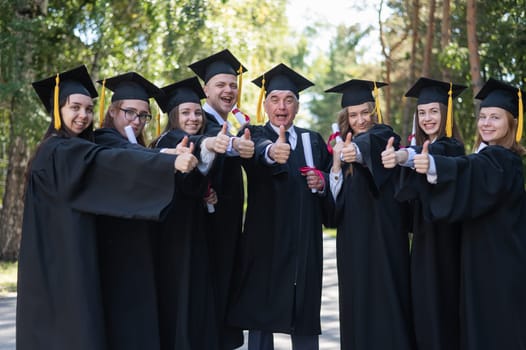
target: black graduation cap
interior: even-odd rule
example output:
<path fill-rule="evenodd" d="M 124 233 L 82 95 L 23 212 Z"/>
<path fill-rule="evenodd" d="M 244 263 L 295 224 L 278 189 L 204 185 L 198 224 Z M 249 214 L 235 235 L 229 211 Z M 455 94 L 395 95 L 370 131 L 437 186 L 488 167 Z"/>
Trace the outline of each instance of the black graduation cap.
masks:
<path fill-rule="evenodd" d="M 448 104 L 449 91 L 451 86 L 452 94 L 452 98 L 458 97 L 467 87 L 462 85 L 452 84 L 424 77 L 420 77 L 416 82 L 405 94 L 406 97 L 411 97 L 418 98 L 417 104 L 425 104 L 435 102 L 441 103 L 447 106 Z"/>
<path fill-rule="evenodd" d="M 194 71 L 197 76 L 198 76 L 206 83 L 214 76 L 218 74 L 229 74 L 237 76 L 240 72 L 240 67 L 242 73 L 248 71 L 229 50 L 226 49 L 187 66 Z"/>
<path fill-rule="evenodd" d="M 352 79 L 348 81 L 328 89 L 324 91 L 327 92 L 342 93 L 341 107 L 344 108 L 349 106 L 353 106 L 362 104 L 368 102 L 376 102 L 373 96 L 372 92 L 374 91 L 375 87 L 380 88 L 389 84 L 381 82 L 377 82 L 365 80 L 356 79 Z"/>
<path fill-rule="evenodd" d="M 281 63 L 276 66 L 252 81 L 257 86 L 264 89 L 266 93 L 265 96 L 270 92 L 274 90 L 288 90 L 294 93 L 299 98 L 299 92 L 315 84 L 313 83 L 290 68 L 284 64 Z M 264 80 L 264 86 L 262 85 Z"/>
<path fill-rule="evenodd" d="M 102 80 L 96 81 L 114 92 L 111 101 L 114 102 L 119 100 L 132 99 L 142 100 L 148 102 L 150 97 L 155 97 L 160 95 L 160 89 L 155 85 L 136 72 L 130 72 Z"/>
<path fill-rule="evenodd" d="M 182 103 L 188 102 L 192 102 L 200 104 L 202 99 L 206 98 L 206 95 L 197 77 L 190 77 L 192 78 L 185 79 L 164 87 L 160 89 L 163 93 L 157 100 L 159 105 L 163 112 L 168 113 L 176 106 Z"/>
<path fill-rule="evenodd" d="M 59 87 L 58 94 L 59 100 L 72 94 L 82 94 L 95 99 L 98 95 L 87 69 L 85 65 L 83 65 L 58 74 L 59 82 Z M 53 101 L 57 75 L 38 81 L 32 83 L 32 85 L 46 109 L 50 113 L 53 109 Z"/>
<path fill-rule="evenodd" d="M 519 103 L 522 103 L 524 110 L 524 99 L 519 102 L 518 93 L 519 89 L 501 81 L 491 78 L 490 78 L 475 97 L 475 99 L 482 100 L 480 106 L 481 107 L 500 107 L 510 112 L 515 118 L 519 118 Z M 523 91 L 520 92 L 524 95 Z"/>

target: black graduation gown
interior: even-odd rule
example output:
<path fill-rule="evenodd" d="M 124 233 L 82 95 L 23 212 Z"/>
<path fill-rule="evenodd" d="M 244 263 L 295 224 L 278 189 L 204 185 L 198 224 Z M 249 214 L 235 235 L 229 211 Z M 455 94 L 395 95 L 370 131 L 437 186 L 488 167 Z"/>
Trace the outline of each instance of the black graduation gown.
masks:
<path fill-rule="evenodd" d="M 217 193 L 218 202 L 215 206 L 215 213 L 206 215 L 206 227 L 212 276 L 215 284 L 216 302 L 216 314 L 219 324 L 223 325 L 221 335 L 222 349 L 231 349 L 241 346 L 244 340 L 242 330 L 227 326 L 225 320 L 234 266 L 239 244 L 242 228 L 244 196 L 243 178 L 240 157 L 232 157 L 225 155 L 217 155 L 214 165 L 209 174 L 211 185 Z M 206 120 L 206 129 L 204 133 L 208 136 L 216 136 L 221 129 L 221 127 L 213 115 L 205 112 Z"/>
<path fill-rule="evenodd" d="M 398 169 L 384 169 L 381 160 L 381 154 L 391 136 L 395 136 L 397 145 L 400 139 L 388 125 L 374 125 L 368 132 L 356 135 L 353 139 L 361 152 L 365 164 L 352 163 L 352 174 L 346 175 L 348 165 L 342 169 L 344 176 L 342 188 L 337 198 L 336 208 L 337 236 L 337 261 L 339 288 L 340 322 L 341 350 L 381 350 L 390 349 L 401 350 L 414 349 L 414 339 L 411 309 L 410 286 L 410 271 L 408 231 L 405 208 L 394 198 Z"/>
<path fill-rule="evenodd" d="M 412 213 L 412 230 L 413 234 L 411 256 L 411 284 L 414 326 L 418 349 L 435 350 L 459 350 L 459 302 L 460 280 L 460 223 L 432 222 L 425 219 L 421 202 L 417 197 L 426 193 L 422 188 L 427 186 L 426 177 L 408 168 L 402 168 L 401 190 L 397 194 L 397 198 L 410 199 L 410 205 Z M 452 138 L 443 137 L 430 144 L 429 149 L 430 155 L 459 156 L 465 153 L 463 144 Z M 414 146 L 417 153 L 421 152 L 421 146 Z"/>
<path fill-rule="evenodd" d="M 175 350 L 205 349 L 210 350 L 219 349 L 218 338 L 218 327 L 215 312 L 214 293 L 209 264 L 208 249 L 204 224 L 205 211 L 203 198 L 207 190 L 208 180 L 196 170 L 186 176 L 184 190 L 177 189 L 176 197 L 166 217 L 159 225 L 159 303 L 161 342 L 161 349 Z M 162 134 L 155 147 L 164 148 L 173 148 L 187 135 L 183 131 L 175 130 Z M 192 135 L 192 141 L 200 144 L 194 140 Z"/>
<path fill-rule="evenodd" d="M 277 139 L 278 136 L 268 123 L 264 126 L 250 128 L 256 147 L 254 158 L 244 164 L 248 180 L 248 201 L 242 241 L 242 255 L 240 263 L 240 274 L 236 276 L 236 285 L 229 314 L 231 324 L 247 329 L 260 330 L 300 335 L 316 335 L 321 333 L 320 316 L 322 277 L 322 244 L 323 202 L 329 187 L 326 173 L 326 189 L 323 194 L 313 194 L 307 186 L 305 177 L 300 174 L 300 168 L 306 165 L 304 157 L 301 133 L 306 132 L 310 134 L 314 163 L 317 169 L 327 172 L 330 162 L 330 158 L 324 141 L 319 134 L 305 129 L 294 127 L 298 137 L 297 147 L 291 151 L 288 163 L 268 165 L 263 157 L 266 146 Z"/>
<path fill-rule="evenodd" d="M 51 137 L 42 143 L 31 163 L 28 175 L 19 261 L 18 280 L 16 343 L 19 350 L 51 349 L 58 350 L 79 350 L 108 349 L 105 332 L 97 249 L 96 220 L 95 214 L 100 214 L 131 218 L 158 220 L 172 199 L 174 156 L 137 152 L 130 152 L 102 147 L 82 139 Z M 139 176 L 133 176 L 135 169 L 144 169 Z M 149 178 L 157 179 L 154 185 Z"/>
<path fill-rule="evenodd" d="M 461 157 L 434 157 L 438 176 L 438 185 L 430 185 L 429 201 L 424 205 L 429 205 L 431 215 L 433 220 L 462 221 L 461 258 L 461 350 L 525 349 L 526 340 L 526 196 L 524 188 L 524 178 L 521 157 L 512 151 L 499 146 L 488 146 L 479 153 Z"/>
<path fill-rule="evenodd" d="M 110 349 L 159 349 L 159 330 L 156 274 L 157 252 L 157 228 L 153 222 L 145 220 L 133 220 L 101 215 L 97 219 L 99 259 L 103 300 L 105 313 L 106 329 Z M 141 145 L 131 143 L 114 128 L 103 128 L 95 130 L 95 143 L 109 147 L 126 149 L 138 152 L 158 153 L 158 150 L 148 149 Z M 146 176 L 141 169 L 127 169 L 130 173 L 124 176 Z M 154 178 L 147 178 L 153 185 L 158 181 Z M 137 201 L 142 202 L 142 198 L 135 197 Z"/>

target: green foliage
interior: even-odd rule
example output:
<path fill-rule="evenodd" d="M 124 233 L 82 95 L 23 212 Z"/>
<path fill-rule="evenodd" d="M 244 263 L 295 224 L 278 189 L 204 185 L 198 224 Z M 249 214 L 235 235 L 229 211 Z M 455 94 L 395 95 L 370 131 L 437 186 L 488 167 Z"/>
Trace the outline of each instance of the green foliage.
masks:
<path fill-rule="evenodd" d="M 17 280 L 17 262 L 4 262 L 0 261 L 0 296 L 5 295 L 16 292 Z"/>
<path fill-rule="evenodd" d="M 477 23 L 479 29 L 478 35 L 482 50 L 481 55 L 481 66 L 485 78 L 494 77 L 525 85 L 526 81 L 526 0 L 505 0 L 497 2 L 485 0 L 477 2 L 479 19 Z"/>
<path fill-rule="evenodd" d="M 360 52 L 357 47 L 361 40 L 369 34 L 370 28 L 363 30 L 357 25 L 346 26 L 340 24 L 336 29 L 336 34 L 330 42 L 328 55 L 321 53 L 315 60 L 310 70 L 310 75 L 317 85 L 312 89 L 314 95 L 309 103 L 310 111 L 315 117 L 312 128 L 326 137 L 331 133 L 331 124 L 336 121 L 336 116 L 340 109 L 341 94 L 328 93 L 324 93 L 324 90 L 341 83 L 351 78 L 366 79 L 377 79 L 380 74 L 380 69 L 376 66 L 358 62 L 359 58 L 367 55 L 367 52 Z"/>

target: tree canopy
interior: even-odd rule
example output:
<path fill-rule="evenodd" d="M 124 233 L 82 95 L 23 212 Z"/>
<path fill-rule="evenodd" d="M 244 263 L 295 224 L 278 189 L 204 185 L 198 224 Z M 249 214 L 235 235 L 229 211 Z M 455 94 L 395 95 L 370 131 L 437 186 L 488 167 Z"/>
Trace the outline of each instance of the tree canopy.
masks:
<path fill-rule="evenodd" d="M 349 13 L 349 22 L 338 24 L 307 20 L 304 28 L 291 28 L 287 18 L 287 0 L 113 0 L 0 0 L 0 193 L 3 207 L 0 212 L 0 258 L 16 257 L 20 230 L 25 166 L 50 121 L 31 88 L 31 82 L 85 63 L 95 80 L 129 71 L 137 71 L 161 87 L 193 74 L 186 66 L 196 60 L 228 47 L 248 69 L 243 85 L 242 107 L 248 114 L 255 115 L 258 89 L 249 81 L 282 61 L 317 84 L 303 95 L 298 122 L 327 136 L 340 108 L 340 95 L 326 94 L 324 90 L 352 78 L 389 82 L 389 87 L 382 89 L 382 109 L 387 113 L 386 120 L 405 138 L 410 130 L 414 103 L 402 97 L 410 85 L 424 73 L 435 79 L 445 79 L 471 86 L 455 103 L 455 116 L 468 147 L 472 145 L 475 133 L 474 73 L 482 82 L 491 76 L 525 88 L 526 79 L 526 0 L 480 1 L 467 0 L 458 2 L 409 0 L 376 0 L 377 22 L 362 28 L 352 20 L 361 14 L 358 7 L 340 9 Z M 332 33 L 328 49 L 321 51 L 314 45 L 321 29 Z M 381 46 L 382 57 L 372 56 L 368 46 Z M 471 55 L 475 55 L 481 62 L 473 74 Z M 151 140 L 154 135 L 155 127 L 152 122 L 146 131 Z M 476 38 L 469 38 L 469 28 L 476 28 Z M 476 53 L 469 44 L 471 40 L 477 42 Z M 476 6 L 476 15 L 469 11 L 470 6 Z"/>

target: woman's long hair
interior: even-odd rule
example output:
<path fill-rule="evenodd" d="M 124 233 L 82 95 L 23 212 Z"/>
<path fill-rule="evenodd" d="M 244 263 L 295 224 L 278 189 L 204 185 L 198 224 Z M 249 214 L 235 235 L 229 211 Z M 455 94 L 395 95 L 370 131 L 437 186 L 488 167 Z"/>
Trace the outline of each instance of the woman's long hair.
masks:
<path fill-rule="evenodd" d="M 338 124 L 341 136 L 344 141 L 348 133 L 352 131 L 349 123 L 348 112 L 347 106 L 338 112 L 337 119 Z M 377 123 L 377 114 L 374 102 L 370 101 L 366 103 L 369 111 L 371 115 L 371 127 Z M 344 176 L 352 175 L 353 171 L 352 164 L 349 164 L 349 167 Z M 354 138 L 354 133 L 353 136 Z"/>
<path fill-rule="evenodd" d="M 69 95 L 68 95 L 59 99 L 59 114 L 61 121 L 61 126 L 59 130 L 56 130 L 54 126 L 53 101 L 52 102 L 51 113 L 50 111 L 51 120 L 49 125 L 42 139 L 28 162 L 25 175 L 26 179 L 26 184 L 29 179 L 29 175 L 31 167 L 32 162 L 34 158 L 46 140 L 52 137 L 69 138 L 78 137 L 89 141 L 94 142 L 93 125 L 93 121 L 79 134 L 75 136 L 73 135 L 66 129 L 61 110 L 69 100 Z"/>
<path fill-rule="evenodd" d="M 508 123 L 508 130 L 505 136 L 500 140 L 499 139 L 498 145 L 509 149 L 518 154 L 522 156 L 526 155 L 526 150 L 521 144 L 517 143 L 515 136 L 517 128 L 517 121 L 509 111 L 502 109 L 505 113 Z M 478 132 L 476 141 L 474 145 L 474 152 L 476 152 L 483 141 L 480 132 Z M 477 120 L 478 123 L 478 117 Z"/>
<path fill-rule="evenodd" d="M 111 116 L 112 111 L 114 115 L 116 115 L 120 112 L 120 108 L 123 104 L 125 100 L 118 100 L 111 103 L 106 112 L 105 115 L 102 127 L 107 128 L 114 128 L 115 130 L 114 117 Z M 143 146 L 146 146 L 145 138 L 143 134 L 144 130 L 144 127 L 142 132 L 136 137 L 137 139 L 137 143 Z M 149 107 L 149 102 L 148 105 Z"/>
<path fill-rule="evenodd" d="M 447 106 L 442 103 L 438 103 L 440 111 L 440 123 L 438 132 L 437 139 L 446 136 L 446 126 Z M 418 105 L 416 109 L 415 120 L 415 133 L 416 145 L 422 146 L 426 140 L 430 140 L 428 136 L 421 128 L 418 122 Z M 460 132 L 458 126 L 453 118 L 452 138 L 454 138 L 463 144 L 463 139 Z"/>
<path fill-rule="evenodd" d="M 345 141 L 346 136 L 351 130 L 348 117 L 348 111 L 347 107 L 345 107 L 339 111 L 337 116 L 337 120 L 341 136 Z M 366 102 L 371 115 L 371 126 L 377 123 L 377 115 L 375 106 L 375 102 Z"/>
<path fill-rule="evenodd" d="M 168 121 L 164 129 L 160 135 L 152 141 L 149 145 L 150 148 L 156 148 L 159 140 L 163 135 L 172 130 L 177 130 L 182 128 L 179 121 L 179 104 L 178 106 L 173 107 L 168 114 Z M 196 134 L 201 134 L 204 132 L 206 125 L 206 118 L 203 110 L 202 120 L 203 120 L 201 128 L 197 132 Z"/>

